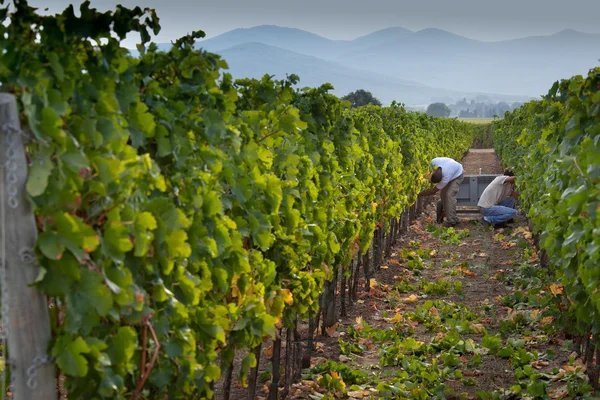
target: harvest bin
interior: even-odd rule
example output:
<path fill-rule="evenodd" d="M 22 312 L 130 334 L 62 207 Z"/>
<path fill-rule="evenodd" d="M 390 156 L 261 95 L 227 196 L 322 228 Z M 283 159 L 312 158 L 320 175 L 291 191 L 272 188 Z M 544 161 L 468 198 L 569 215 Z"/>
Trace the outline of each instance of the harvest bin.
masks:
<path fill-rule="evenodd" d="M 462 209 L 457 209 L 457 212 L 472 212 L 473 207 L 477 208 L 477 204 L 484 190 L 498 175 L 465 175 L 457 195 L 457 206 L 466 208 Z"/>

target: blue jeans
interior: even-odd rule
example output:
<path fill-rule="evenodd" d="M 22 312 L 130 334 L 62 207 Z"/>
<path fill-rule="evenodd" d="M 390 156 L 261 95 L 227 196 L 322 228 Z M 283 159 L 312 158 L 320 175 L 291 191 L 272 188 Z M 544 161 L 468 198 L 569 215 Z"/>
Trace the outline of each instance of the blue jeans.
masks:
<path fill-rule="evenodd" d="M 482 211 L 485 220 L 491 224 L 499 224 L 507 221 L 515 217 L 519 213 L 514 209 L 516 201 L 514 197 L 510 197 L 496 205 L 489 208 L 483 208 Z"/>

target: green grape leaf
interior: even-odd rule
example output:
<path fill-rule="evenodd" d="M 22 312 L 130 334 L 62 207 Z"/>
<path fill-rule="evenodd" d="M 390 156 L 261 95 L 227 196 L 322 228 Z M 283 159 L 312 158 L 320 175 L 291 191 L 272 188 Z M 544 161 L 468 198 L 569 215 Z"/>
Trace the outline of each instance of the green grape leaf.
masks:
<path fill-rule="evenodd" d="M 49 177 L 53 170 L 53 166 L 49 156 L 47 154 L 46 156 L 34 161 L 31 166 L 28 177 L 26 187 L 27 191 L 31 196 L 36 197 L 42 195 L 47 189 Z"/>
<path fill-rule="evenodd" d="M 90 352 L 90 349 L 84 340 L 80 337 L 73 339 L 68 336 L 60 336 L 54 346 L 52 351 L 52 355 L 56 357 L 57 363 L 63 373 L 68 376 L 83 377 L 87 375 L 88 371 L 88 362 L 83 355 Z"/>
<path fill-rule="evenodd" d="M 134 354 L 137 344 L 137 335 L 134 329 L 130 327 L 120 327 L 118 330 L 116 335 L 109 340 L 108 353 L 113 365 L 127 365 L 131 360 Z"/>
<path fill-rule="evenodd" d="M 60 237 L 52 232 L 42 232 L 38 237 L 38 246 L 43 255 L 53 260 L 59 260 L 62 258 L 65 247 L 60 241 Z"/>

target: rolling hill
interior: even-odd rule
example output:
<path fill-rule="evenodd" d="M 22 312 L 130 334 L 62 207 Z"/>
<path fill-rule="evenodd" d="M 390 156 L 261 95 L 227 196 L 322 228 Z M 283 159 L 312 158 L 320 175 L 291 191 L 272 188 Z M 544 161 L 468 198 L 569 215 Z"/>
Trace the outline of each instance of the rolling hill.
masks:
<path fill-rule="evenodd" d="M 436 88 L 427 86 L 416 82 L 392 77 L 350 67 L 338 63 L 260 43 L 244 43 L 217 52 L 227 61 L 230 68 L 229 72 L 236 78 L 246 77 L 259 78 L 266 74 L 274 75 L 278 78 L 283 78 L 287 75 L 294 73 L 300 76 L 300 87 L 308 86 L 315 87 L 327 82 L 331 83 L 335 88 L 334 93 L 341 96 L 360 88 L 368 90 L 375 94 L 384 104 L 388 104 L 393 100 L 412 105 L 426 105 L 435 101 L 443 101 L 450 102 L 465 98 L 473 98 L 486 96 L 492 101 L 512 101 L 516 96 L 493 95 Z M 521 96 L 517 96 L 519 100 L 527 100 Z"/>
<path fill-rule="evenodd" d="M 598 64 L 600 56 L 600 34 L 590 34 L 569 30 L 563 31 L 553 35 L 530 37 L 514 40 L 495 42 L 482 42 L 437 29 L 426 29 L 416 32 L 401 28 L 389 28 L 349 41 L 334 41 L 302 30 L 272 26 L 261 26 L 253 28 L 235 30 L 216 37 L 199 41 L 198 46 L 217 53 L 243 43 L 257 42 L 320 58 L 357 69 L 397 78 L 420 82 L 429 86 L 461 91 L 500 93 L 514 95 L 538 96 L 545 93 L 550 84 L 557 78 L 586 73 L 588 69 Z"/>
<path fill-rule="evenodd" d="M 246 43 L 251 43 L 255 42 L 286 49 L 291 51 L 323 58 L 327 58 L 333 54 L 340 52 L 346 42 L 330 40 L 309 32 L 298 29 L 266 25 L 251 28 L 241 28 L 230 31 L 211 39 L 206 39 L 198 41 L 198 46 L 212 52 L 218 52 L 222 50 Z"/>

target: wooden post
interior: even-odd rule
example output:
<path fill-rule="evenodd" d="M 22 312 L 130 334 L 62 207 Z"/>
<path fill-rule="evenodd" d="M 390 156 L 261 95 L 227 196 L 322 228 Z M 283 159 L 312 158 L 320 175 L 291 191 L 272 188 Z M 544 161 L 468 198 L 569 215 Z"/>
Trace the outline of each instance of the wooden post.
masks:
<path fill-rule="evenodd" d="M 33 286 L 28 286 L 36 280 L 39 270 L 34 251 L 37 237 L 35 218 L 25 192 L 27 173 L 27 163 L 15 96 L 7 93 L 0 93 L 0 265 L 4 268 L 2 275 L 2 335 L 7 337 L 10 373 L 14 400 L 55 400 L 57 396 L 54 362 L 49 355 L 48 343 L 51 337 L 47 298 Z"/>

